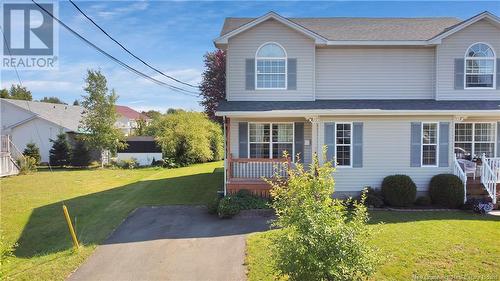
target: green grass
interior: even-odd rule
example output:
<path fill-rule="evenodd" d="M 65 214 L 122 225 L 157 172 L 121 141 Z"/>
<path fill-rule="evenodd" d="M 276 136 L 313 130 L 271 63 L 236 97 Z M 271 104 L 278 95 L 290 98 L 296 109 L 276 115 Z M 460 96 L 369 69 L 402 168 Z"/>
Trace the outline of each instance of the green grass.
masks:
<path fill-rule="evenodd" d="M 499 265 L 500 257 L 500 217 L 482 216 L 460 211 L 454 212 L 389 212 L 377 211 L 371 213 L 372 220 L 370 225 L 377 233 L 372 242 L 374 247 L 378 248 L 383 257 L 383 261 L 379 266 L 377 271 L 370 280 L 412 280 L 416 276 L 439 277 L 454 276 L 459 280 L 496 280 L 500 275 Z M 266 232 L 250 235 L 247 241 L 247 254 L 248 276 L 250 281 L 274 280 L 279 279 L 275 269 L 272 265 L 269 237 L 280 230 L 275 230 Z"/>
<path fill-rule="evenodd" d="M 1 226 L 4 244 L 19 243 L 14 253 L 14 257 L 8 258 L 2 266 L 6 279 L 25 280 L 63 280 L 91 254 L 97 245 L 105 239 L 135 208 L 146 205 L 189 204 L 205 204 L 221 186 L 223 177 L 222 162 L 216 162 L 169 170 L 156 168 L 129 170 L 57 170 L 53 172 L 44 171 L 29 175 L 12 177 L 0 180 L 1 196 Z M 63 201 L 67 206 L 75 225 L 78 236 L 83 246 L 78 253 L 74 253 L 62 211 Z"/>

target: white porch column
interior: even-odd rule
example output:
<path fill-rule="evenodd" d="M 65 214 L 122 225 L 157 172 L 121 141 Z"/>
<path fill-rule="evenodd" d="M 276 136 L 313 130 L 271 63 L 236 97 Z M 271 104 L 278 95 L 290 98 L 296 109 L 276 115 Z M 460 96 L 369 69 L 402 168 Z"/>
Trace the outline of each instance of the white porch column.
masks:
<path fill-rule="evenodd" d="M 312 137 L 311 141 L 312 155 L 317 154 L 321 154 L 320 144 L 319 139 L 319 128 L 320 120 L 318 116 L 312 116 L 314 117 L 309 117 L 308 119 L 311 124 L 312 128 Z"/>

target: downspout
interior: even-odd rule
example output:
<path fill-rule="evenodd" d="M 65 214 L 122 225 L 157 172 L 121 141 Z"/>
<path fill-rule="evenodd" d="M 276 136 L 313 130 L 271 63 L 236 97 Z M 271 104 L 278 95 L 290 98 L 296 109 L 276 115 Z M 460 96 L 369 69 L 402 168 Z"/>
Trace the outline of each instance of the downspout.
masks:
<path fill-rule="evenodd" d="M 223 116 L 223 125 L 224 143 L 224 182 L 223 186 L 224 190 L 224 196 L 226 196 L 227 190 L 226 192 L 227 176 L 227 164 L 228 166 L 227 157 L 228 153 L 227 152 L 227 142 L 226 123 L 226 118 L 227 117 Z"/>

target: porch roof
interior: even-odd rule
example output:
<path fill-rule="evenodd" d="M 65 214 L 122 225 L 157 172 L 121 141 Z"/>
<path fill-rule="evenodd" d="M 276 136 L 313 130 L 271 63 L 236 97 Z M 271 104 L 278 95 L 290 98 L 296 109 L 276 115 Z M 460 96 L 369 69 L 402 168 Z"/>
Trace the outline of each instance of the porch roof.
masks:
<path fill-rule="evenodd" d="M 406 99 L 404 100 L 327 100 L 305 101 L 222 101 L 217 110 L 217 114 L 222 116 L 231 113 L 247 113 L 254 112 L 258 113 L 273 112 L 293 112 L 312 113 L 316 112 L 321 113 L 344 113 L 353 112 L 364 113 L 377 112 L 394 113 L 403 111 L 407 113 L 425 112 L 430 113 L 434 112 L 439 113 L 443 112 L 456 114 L 457 113 L 466 113 L 471 112 L 500 114 L 500 101 L 439 101 L 427 99 L 410 100 Z"/>

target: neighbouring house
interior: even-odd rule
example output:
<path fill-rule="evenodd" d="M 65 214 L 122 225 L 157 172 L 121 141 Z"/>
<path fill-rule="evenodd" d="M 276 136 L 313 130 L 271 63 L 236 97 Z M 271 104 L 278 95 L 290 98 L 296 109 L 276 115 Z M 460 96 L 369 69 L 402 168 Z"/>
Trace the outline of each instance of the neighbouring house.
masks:
<path fill-rule="evenodd" d="M 6 137 L 2 137 L 2 151 L 13 153 L 22 152 L 28 143 L 33 142 L 39 147 L 42 162 L 49 162 L 49 152 L 52 146 L 50 139 L 55 139 L 59 133 L 64 132 L 68 134 L 70 140 L 72 140 L 74 135 L 79 133 L 79 123 L 82 117 L 83 108 L 78 106 L 31 101 L 6 99 L 0 99 L 1 111 L 1 135 Z"/>
<path fill-rule="evenodd" d="M 118 119 L 115 124 L 116 127 L 122 130 L 125 135 L 130 135 L 134 134 L 134 130 L 137 128 L 139 120 L 144 120 L 147 125 L 151 120 L 149 117 L 127 106 L 116 105 L 115 108 L 118 115 Z"/>
<path fill-rule="evenodd" d="M 153 160 L 162 160 L 162 152 L 161 148 L 157 143 L 152 136 L 131 136 L 126 139 L 127 147 L 118 151 L 116 159 L 117 161 L 133 159 L 137 160 L 138 164 L 142 166 L 152 165 Z"/>
<path fill-rule="evenodd" d="M 260 178 L 271 175 L 284 150 L 305 164 L 311 163 L 313 153 L 318 153 L 321 161 L 334 160 L 337 168 L 335 175 L 335 192 L 337 196 L 356 195 L 366 186 L 380 187 L 384 177 L 394 174 L 406 174 L 414 180 L 420 194 L 427 191 L 431 176 L 442 173 L 453 173 L 461 178 L 466 189 L 479 185 L 494 200 L 500 176 L 500 19 L 487 11 L 466 20 L 450 18 L 286 18 L 271 12 L 257 18 L 226 18 L 220 36 L 214 40 L 215 46 L 227 51 L 226 80 L 226 99 L 220 103 L 216 115 L 224 117 L 226 154 L 225 165 L 225 193 L 233 193 L 240 189 L 249 189 L 256 193 L 266 193 L 269 188 Z M 464 164 L 472 161 L 476 164 L 476 178 L 464 173 Z M 320 153 L 325 145 L 328 150 L 325 160 Z"/>

